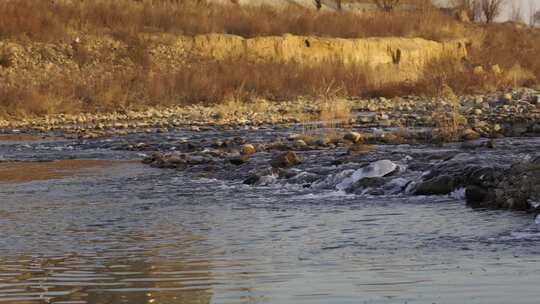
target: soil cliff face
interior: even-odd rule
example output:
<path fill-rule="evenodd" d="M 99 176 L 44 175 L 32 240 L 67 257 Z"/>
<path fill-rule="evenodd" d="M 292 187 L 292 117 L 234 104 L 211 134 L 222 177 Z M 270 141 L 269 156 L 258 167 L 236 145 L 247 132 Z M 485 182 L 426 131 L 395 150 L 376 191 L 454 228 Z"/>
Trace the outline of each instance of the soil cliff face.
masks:
<path fill-rule="evenodd" d="M 186 36 L 151 34 L 132 37 L 118 37 L 107 35 L 77 37 L 72 41 L 57 43 L 43 43 L 24 40 L 0 40 L 0 116 L 20 116 L 27 113 L 38 114 L 75 112 L 97 110 L 103 111 L 138 105 L 172 104 L 188 102 L 219 102 L 243 85 L 250 75 L 259 75 L 251 85 L 249 94 L 266 97 L 287 99 L 293 96 L 308 95 L 327 85 L 326 80 L 334 80 L 349 84 L 347 89 L 354 94 L 362 94 L 362 90 L 377 89 L 389 85 L 413 84 L 423 78 L 427 66 L 441 59 L 458 61 L 468 54 L 463 41 L 438 42 L 415 38 L 389 38 L 343 39 L 285 35 L 246 39 L 238 36 L 214 34 L 193 36 Z"/>
<path fill-rule="evenodd" d="M 254 61 L 293 62 L 303 65 L 315 65 L 327 62 L 333 62 L 357 66 L 378 76 L 381 83 L 415 80 L 421 77 L 423 69 L 431 62 L 441 59 L 459 60 L 467 55 L 465 41 L 459 40 L 444 42 L 438 42 L 417 38 L 383 38 L 349 39 L 328 38 L 286 35 L 246 39 L 239 36 L 218 34 L 192 36 L 168 37 L 145 37 L 146 45 L 135 50 L 124 42 L 110 37 L 83 37 L 80 42 L 57 44 L 48 44 L 28 42 L 0 41 L 0 51 L 2 59 L 0 66 L 0 75 L 4 83 L 24 79 L 36 84 L 56 74 L 70 75 L 70 77 L 86 77 L 94 74 L 101 75 L 110 70 L 127 70 L 135 68 L 143 63 L 159 69 L 175 70 L 191 61 L 202 60 L 220 60 L 242 58 Z M 148 58 L 143 60 L 137 57 Z"/>
<path fill-rule="evenodd" d="M 255 60 L 294 62 L 304 65 L 314 65 L 331 61 L 341 62 L 345 65 L 356 65 L 377 70 L 389 70 L 393 72 L 389 81 L 401 81 L 418 79 L 422 74 L 422 70 L 431 62 L 442 59 L 458 60 L 467 56 L 466 44 L 464 40 L 456 40 L 444 42 L 438 42 L 417 38 L 380 38 L 350 39 L 328 38 L 288 35 L 245 39 L 239 36 L 211 34 L 180 38 L 176 45 L 192 56 L 221 60 L 229 58 L 242 57 Z"/>

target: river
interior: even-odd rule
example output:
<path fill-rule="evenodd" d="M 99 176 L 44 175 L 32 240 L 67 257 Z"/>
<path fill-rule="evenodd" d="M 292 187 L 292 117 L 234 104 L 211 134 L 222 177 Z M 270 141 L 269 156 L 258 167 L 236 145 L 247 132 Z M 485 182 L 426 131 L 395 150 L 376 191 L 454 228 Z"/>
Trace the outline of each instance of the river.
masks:
<path fill-rule="evenodd" d="M 16 160 L 20 162 L 0 162 L 0 303 L 131 303 L 498 303 L 538 303 L 540 275 L 540 228 L 531 214 L 468 208 L 459 196 L 414 196 L 385 187 L 384 191 L 349 193 L 339 190 L 345 179 L 339 172 L 359 169 L 363 164 L 353 162 L 342 165 L 331 163 L 339 152 L 306 151 L 303 156 L 307 161 L 300 168 L 296 179 L 281 180 L 270 177 L 256 185 L 246 185 L 235 175 L 239 172 L 157 169 L 139 162 L 148 152 L 122 149 L 127 142 L 144 142 L 160 149 L 170 149 L 180 142 L 190 141 L 207 142 L 216 138 L 244 137 L 253 142 L 288 134 L 291 130 L 212 131 L 194 132 L 183 131 L 161 134 L 140 134 L 90 141 L 55 138 L 48 140 L 0 140 L 0 160 Z M 525 157 L 537 149 L 540 139 L 498 139 L 496 150 L 464 151 L 458 145 L 434 146 L 381 146 L 364 161 L 371 163 L 386 158 L 404 169 L 393 182 L 412 177 L 421 165 L 414 162 L 435 161 L 437 154 L 458 153 L 492 162 L 510 161 Z M 300 175 L 310 180 L 310 185 L 298 180 Z"/>

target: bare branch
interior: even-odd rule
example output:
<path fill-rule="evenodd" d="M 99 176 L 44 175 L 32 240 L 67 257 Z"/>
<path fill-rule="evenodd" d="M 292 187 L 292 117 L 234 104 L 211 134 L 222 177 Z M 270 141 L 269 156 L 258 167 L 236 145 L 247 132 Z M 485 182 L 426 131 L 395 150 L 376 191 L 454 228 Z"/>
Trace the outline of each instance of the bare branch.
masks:
<path fill-rule="evenodd" d="M 481 0 L 480 5 L 481 10 L 487 24 L 489 24 L 493 22 L 501 13 L 506 0 Z"/>
<path fill-rule="evenodd" d="M 376 5 L 382 10 L 387 11 L 391 11 L 395 9 L 398 5 L 400 1 L 401 0 L 373 0 Z"/>
<path fill-rule="evenodd" d="M 522 8 L 520 3 L 516 1 L 515 0 L 512 4 L 511 11 L 510 20 L 516 22 L 523 22 Z"/>

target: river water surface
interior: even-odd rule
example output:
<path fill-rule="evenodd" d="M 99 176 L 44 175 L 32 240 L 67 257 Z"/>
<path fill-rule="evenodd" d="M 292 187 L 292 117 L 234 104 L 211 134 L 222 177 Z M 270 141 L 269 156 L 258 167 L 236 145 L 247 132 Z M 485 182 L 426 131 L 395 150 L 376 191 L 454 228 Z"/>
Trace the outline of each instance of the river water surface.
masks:
<path fill-rule="evenodd" d="M 174 170 L 152 168 L 139 162 L 145 152 L 118 149 L 124 142 L 152 142 L 165 149 L 182 139 L 240 135 L 228 134 L 179 132 L 167 134 L 141 135 L 87 142 L 58 139 L 47 141 L 0 141 L 0 160 L 57 162 L 22 163 L 0 162 L 0 303 L 307 303 L 540 303 L 540 230 L 532 215 L 516 212 L 469 209 L 458 196 L 411 196 L 390 191 L 381 195 L 347 194 L 337 189 L 326 179 L 308 187 L 290 182 L 271 181 L 254 186 L 244 185 L 241 180 Z M 412 158 L 460 150 L 456 147 L 425 147 L 381 146 L 373 158 L 387 158 L 401 164 Z M 536 139 L 500 140 L 499 148 L 481 158 L 496 161 L 525 157 L 539 146 Z M 321 158 L 298 169 L 313 172 L 318 170 L 337 179 L 342 168 L 327 165 L 324 154 L 304 157 Z M 242 135 L 254 141 L 274 136 L 281 131 L 247 131 Z"/>

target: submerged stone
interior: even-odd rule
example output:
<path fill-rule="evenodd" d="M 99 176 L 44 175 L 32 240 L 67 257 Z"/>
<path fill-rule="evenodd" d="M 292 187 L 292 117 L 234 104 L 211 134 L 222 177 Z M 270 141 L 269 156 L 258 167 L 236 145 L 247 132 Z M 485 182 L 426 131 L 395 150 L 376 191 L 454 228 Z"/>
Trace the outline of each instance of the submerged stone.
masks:
<path fill-rule="evenodd" d="M 413 192 L 416 195 L 445 195 L 450 193 L 456 188 L 456 184 L 454 178 L 447 175 L 442 175 L 444 176 L 439 176 L 422 182 L 418 184 Z"/>
<path fill-rule="evenodd" d="M 303 162 L 302 161 L 300 157 L 293 151 L 289 151 L 284 153 L 280 154 L 272 159 L 271 162 L 271 166 L 275 168 L 286 168 L 294 166 L 299 164 Z"/>

